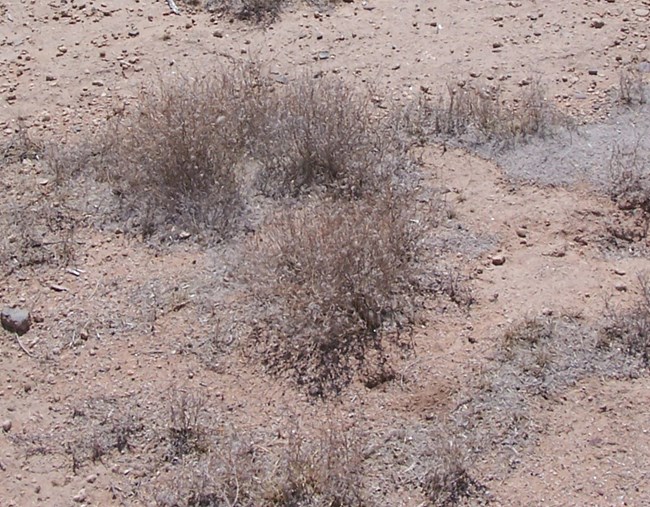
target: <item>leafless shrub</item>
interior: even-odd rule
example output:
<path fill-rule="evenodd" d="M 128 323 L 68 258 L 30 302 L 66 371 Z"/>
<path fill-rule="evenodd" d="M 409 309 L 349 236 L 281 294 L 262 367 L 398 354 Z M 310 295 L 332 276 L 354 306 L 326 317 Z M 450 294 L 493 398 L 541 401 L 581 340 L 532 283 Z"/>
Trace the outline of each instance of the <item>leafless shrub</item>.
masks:
<path fill-rule="evenodd" d="M 645 149 L 640 138 L 631 146 L 623 146 L 615 144 L 612 149 L 612 153 L 609 163 L 609 173 L 610 177 L 609 190 L 610 197 L 616 202 L 619 209 L 638 213 L 639 227 L 634 230 L 610 230 L 617 237 L 631 241 L 635 241 L 646 238 L 650 224 L 650 156 Z"/>
<path fill-rule="evenodd" d="M 352 88 L 341 80 L 324 78 L 319 80 L 303 78 L 279 91 L 275 98 L 276 102 L 268 119 L 267 136 L 257 141 L 257 148 L 254 152 L 262 167 L 260 178 L 261 187 L 266 193 L 274 195 L 294 195 L 323 186 L 335 195 L 358 196 L 365 192 L 374 191 L 385 181 L 386 148 L 378 134 L 379 124 L 371 114 L 368 97 Z"/>
<path fill-rule="evenodd" d="M 534 81 L 517 96 L 506 102 L 499 88 L 484 89 L 468 86 L 448 85 L 446 93 L 436 96 L 420 95 L 415 103 L 406 108 L 403 113 L 411 135 L 423 142 L 430 137 L 473 145 L 493 143 L 499 146 L 508 147 L 535 136 L 546 137 L 564 120 L 553 106 L 545 99 L 544 90 L 539 81 Z"/>
<path fill-rule="evenodd" d="M 355 431 L 331 424 L 321 430 L 315 438 L 306 436 L 297 426 L 291 430 L 281 457 L 277 475 L 271 479 L 266 487 L 265 500 L 268 505 L 287 506 L 300 505 L 318 507 L 337 505 L 355 507 L 365 505 L 364 500 L 362 476 L 363 454 L 360 444 L 360 437 Z"/>
<path fill-rule="evenodd" d="M 411 218 L 406 197 L 387 192 L 358 201 L 312 200 L 297 210 L 286 210 L 268 224 L 253 254 L 256 258 L 247 264 L 247 277 L 258 301 L 265 310 L 255 326 L 254 337 L 261 346 L 260 353 L 267 367 L 274 373 L 292 372 L 298 383 L 308 385 L 314 393 L 322 394 L 337 390 L 351 380 L 354 372 L 377 375 L 376 369 L 391 371 L 385 346 L 405 344 L 417 311 L 417 259 L 421 229 Z"/>
<path fill-rule="evenodd" d="M 67 266 L 74 260 L 77 249 L 76 233 L 78 222 L 73 211 L 68 208 L 64 203 L 59 203 L 55 206 L 42 196 L 34 199 L 31 203 L 19 205 L 15 203 L 8 203 L 6 207 L 0 208 L 0 226 L 4 234 L 0 239 L 0 267 L 4 275 L 31 266 L 44 264 L 60 266 Z"/>
<path fill-rule="evenodd" d="M 224 12 L 229 14 L 240 20 L 258 22 L 275 20 L 280 13 L 282 8 L 287 2 L 286 0 L 207 0 L 206 5 L 207 9 L 214 12 Z"/>
<path fill-rule="evenodd" d="M 634 70 L 624 70 L 619 75 L 619 79 L 618 102 L 626 106 L 641 105 L 645 104 L 647 100 L 645 87 L 641 73 Z"/>
<path fill-rule="evenodd" d="M 207 431 L 204 420 L 204 416 L 206 401 L 203 397 L 195 393 L 181 391 L 173 393 L 170 403 L 170 418 L 168 432 L 168 436 L 170 447 L 169 458 L 177 458 L 193 452 L 206 452 L 208 448 Z"/>
<path fill-rule="evenodd" d="M 611 347 L 612 344 L 621 344 L 626 352 L 632 355 L 640 357 L 646 366 L 650 365 L 650 280 L 647 274 L 641 274 L 639 278 L 639 285 L 641 292 L 641 297 L 630 309 L 624 310 L 615 309 L 610 306 L 606 314 L 606 322 L 603 327 L 600 345 Z"/>
<path fill-rule="evenodd" d="M 353 431 L 338 426 L 309 437 L 304 430 L 295 425 L 282 440 L 273 443 L 266 441 L 259 435 L 246 434 L 234 428 L 214 442 L 210 450 L 193 461 L 186 461 L 175 471 L 171 480 L 158 487 L 155 496 L 156 504 L 162 507 L 224 506 L 261 507 L 327 507 L 335 505 L 358 506 L 364 505 L 361 464 L 363 460 L 359 437 Z"/>
<path fill-rule="evenodd" d="M 422 488 L 432 505 L 444 507 L 457 505 L 464 498 L 468 498 L 482 493 L 485 488 L 470 475 L 468 454 L 459 441 L 452 439 L 433 442 L 434 449 L 428 462 L 427 471 L 422 482 Z"/>
<path fill-rule="evenodd" d="M 28 159 L 37 159 L 43 153 L 43 144 L 35 139 L 30 135 L 29 130 L 22 122 L 19 122 L 17 127 L 14 131 L 10 138 L 0 145 L 0 164 L 3 165 L 22 161 Z"/>
<path fill-rule="evenodd" d="M 66 165 L 73 169 L 86 165 L 92 167 L 97 179 L 110 183 L 114 194 L 120 198 L 126 212 L 135 212 L 135 218 L 127 222 L 138 228 L 145 235 L 173 225 L 200 233 L 209 238 L 221 239 L 232 233 L 242 216 L 244 205 L 239 178 L 245 169 L 243 160 L 247 142 L 254 137 L 261 115 L 255 108 L 261 105 L 257 100 L 263 87 L 255 65 L 234 68 L 217 76 L 164 82 L 142 94 L 136 112 L 115 118 L 102 133 L 102 138 L 90 149 L 82 146 L 79 151 L 82 161 L 70 164 L 61 162 L 61 157 L 50 157 L 56 174 L 61 174 Z"/>

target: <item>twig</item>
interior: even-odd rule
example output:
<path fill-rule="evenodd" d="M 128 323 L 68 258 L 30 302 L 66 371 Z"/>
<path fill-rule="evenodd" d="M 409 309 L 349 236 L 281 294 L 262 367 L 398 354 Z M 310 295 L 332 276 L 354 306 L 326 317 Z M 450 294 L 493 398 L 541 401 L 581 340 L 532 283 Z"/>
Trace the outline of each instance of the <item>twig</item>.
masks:
<path fill-rule="evenodd" d="M 180 11 L 174 1 L 175 0 L 167 0 L 167 2 L 170 8 L 174 14 L 179 15 L 180 15 Z"/>
<path fill-rule="evenodd" d="M 33 358 L 34 357 L 32 353 L 24 346 L 20 339 L 18 334 L 16 333 L 14 333 L 16 340 L 20 347 L 28 356 Z"/>

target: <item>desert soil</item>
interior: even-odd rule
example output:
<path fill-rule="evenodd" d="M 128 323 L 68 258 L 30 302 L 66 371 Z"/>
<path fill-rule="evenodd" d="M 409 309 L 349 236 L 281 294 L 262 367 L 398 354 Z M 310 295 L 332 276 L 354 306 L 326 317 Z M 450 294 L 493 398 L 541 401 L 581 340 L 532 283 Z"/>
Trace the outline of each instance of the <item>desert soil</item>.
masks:
<path fill-rule="evenodd" d="M 375 389 L 353 384 L 336 402 L 317 402 L 285 380 L 271 377 L 235 353 L 214 359 L 208 368 L 202 346 L 218 329 L 211 294 L 227 283 L 221 255 L 226 247 L 206 248 L 188 241 L 154 248 L 116 228 L 94 226 L 94 220 L 78 215 L 70 263 L 46 262 L 15 270 L 1 269 L 0 306 L 28 307 L 35 319 L 32 329 L 18 340 L 4 330 L 0 338 L 0 506 L 54 505 L 148 505 L 164 474 L 173 474 L 173 464 L 160 461 L 171 394 L 180 390 L 201 394 L 220 425 L 232 424 L 251 433 L 279 425 L 292 413 L 309 432 L 326 412 L 367 433 L 425 427 L 454 413 L 493 360 L 503 333 L 514 323 L 531 317 L 571 315 L 590 326 L 599 326 L 607 307 L 626 307 L 638 298 L 637 274 L 650 268 L 643 245 L 611 241 L 610 226 L 635 220 L 601 192 L 613 143 L 648 140 L 648 109 L 621 110 L 616 101 L 620 72 L 634 70 L 647 79 L 649 67 L 650 2 L 642 0 L 454 1 L 375 0 L 346 2 L 325 10 L 302 4 L 287 8 L 274 23 L 257 26 L 179 3 L 181 15 L 171 15 L 166 1 L 0 1 L 0 129 L 6 146 L 23 127 L 34 140 L 62 143 L 91 133 L 109 118 L 130 109 L 142 89 L 161 78 L 216 72 L 232 61 L 255 58 L 280 86 L 301 75 L 337 75 L 360 86 L 371 86 L 379 113 L 386 104 L 405 104 L 419 93 L 436 93 L 448 83 L 500 87 L 507 97 L 540 79 L 551 102 L 576 121 L 575 151 L 566 138 L 539 141 L 495 156 L 431 143 L 421 149 L 422 170 L 441 187 L 454 219 L 444 231 L 448 265 L 460 266 L 476 302 L 469 310 L 433 308 L 415 338 L 415 354 L 398 365 L 402 376 Z M 633 376 L 590 372 L 547 396 L 534 398 L 527 408 L 529 438 L 525 444 L 485 446 L 472 462 L 469 473 L 483 488 L 465 504 L 520 505 L 650 505 L 650 378 L 641 367 Z M 8 158 L 2 162 L 1 206 L 16 213 L 35 199 L 53 199 L 51 176 L 39 157 Z M 400 474 L 389 465 L 376 465 L 385 505 L 427 505 L 419 489 L 393 479 Z M 88 448 L 117 422 L 132 426 L 132 444 L 91 461 Z"/>

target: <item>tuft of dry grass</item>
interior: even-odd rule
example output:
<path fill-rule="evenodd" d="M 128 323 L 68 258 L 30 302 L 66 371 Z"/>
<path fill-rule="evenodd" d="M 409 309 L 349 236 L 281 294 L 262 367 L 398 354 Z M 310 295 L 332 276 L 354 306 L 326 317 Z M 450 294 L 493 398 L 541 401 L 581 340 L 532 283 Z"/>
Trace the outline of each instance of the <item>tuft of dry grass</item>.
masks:
<path fill-rule="evenodd" d="M 305 77 L 280 90 L 275 96 L 266 125 L 267 136 L 257 140 L 254 155 L 261 165 L 260 184 L 264 192 L 271 195 L 296 195 L 313 190 L 318 187 L 326 189 L 330 194 L 358 197 L 362 194 L 375 191 L 385 184 L 389 174 L 387 151 L 391 148 L 389 140 L 381 137 L 379 121 L 372 116 L 369 97 L 339 79 L 322 78 L 317 80 Z"/>
<path fill-rule="evenodd" d="M 646 367 L 650 365 L 650 278 L 646 273 L 639 276 L 640 297 L 630 309 L 622 310 L 609 307 L 606 316 L 606 321 L 601 332 L 601 345 L 608 348 L 619 343 L 628 354 L 640 357 Z"/>
<path fill-rule="evenodd" d="M 265 21 L 274 21 L 280 13 L 283 7 L 288 2 L 285 0 L 207 0 L 205 3 L 206 8 L 213 12 L 218 12 L 227 13 L 233 16 L 237 19 L 245 21 L 250 21 L 259 23 Z"/>
<path fill-rule="evenodd" d="M 291 373 L 295 380 L 321 395 L 338 390 L 358 374 L 363 378 L 390 375 L 387 345 L 408 345 L 408 337 L 417 312 L 417 261 L 422 226 L 413 220 L 406 196 L 387 192 L 357 201 L 345 201 L 312 199 L 298 209 L 287 209 L 269 222 L 251 254 L 254 258 L 246 266 L 246 276 L 262 311 L 255 325 L 255 346 L 269 370 L 275 373 Z"/>
<path fill-rule="evenodd" d="M 626 70 L 620 73 L 619 76 L 618 102 L 626 106 L 642 105 L 647 102 L 646 90 L 641 73 L 635 70 Z"/>
<path fill-rule="evenodd" d="M 609 174 L 610 178 L 608 191 L 612 200 L 616 202 L 619 209 L 630 212 L 637 213 L 640 227 L 628 230 L 618 229 L 609 229 L 615 237 L 629 241 L 636 241 L 646 238 L 650 224 L 650 173 L 648 169 L 650 161 L 650 157 L 640 138 L 633 145 L 629 146 L 614 145 L 609 163 Z"/>
<path fill-rule="evenodd" d="M 423 143 L 432 138 L 474 146 L 490 144 L 506 148 L 525 141 L 533 137 L 546 137 L 552 134 L 558 125 L 566 121 L 545 97 L 544 89 L 539 81 L 534 81 L 509 100 L 504 98 L 500 89 L 496 87 L 484 88 L 448 84 L 445 93 L 435 96 L 421 94 L 415 103 L 405 109 L 403 120 L 411 134 L 418 142 Z"/>
<path fill-rule="evenodd" d="M 232 428 L 213 441 L 209 451 L 194 460 L 186 460 L 179 464 L 171 479 L 166 478 L 156 489 L 155 502 L 160 507 L 182 507 L 235 505 L 245 507 L 289 507 L 293 506 L 324 507 L 339 505 L 357 507 L 366 506 L 363 483 L 361 437 L 355 431 L 336 425 L 326 425 L 313 435 L 294 424 L 288 429 L 280 430 L 280 438 L 272 443 L 263 440 L 261 436 L 249 434 L 236 428 Z"/>

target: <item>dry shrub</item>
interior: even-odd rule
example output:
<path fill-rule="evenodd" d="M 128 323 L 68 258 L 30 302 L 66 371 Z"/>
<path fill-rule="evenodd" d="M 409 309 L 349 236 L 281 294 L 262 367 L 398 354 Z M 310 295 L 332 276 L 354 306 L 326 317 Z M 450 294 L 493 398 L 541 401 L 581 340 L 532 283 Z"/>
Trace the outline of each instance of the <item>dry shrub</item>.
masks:
<path fill-rule="evenodd" d="M 638 227 L 630 229 L 609 229 L 614 236 L 629 241 L 636 241 L 646 238 L 650 224 L 650 156 L 641 136 L 633 145 L 629 146 L 614 145 L 609 163 L 609 195 L 621 210 L 634 212 L 638 214 Z"/>
<path fill-rule="evenodd" d="M 621 310 L 609 307 L 606 316 L 606 322 L 603 328 L 601 338 L 601 345 L 611 347 L 612 344 L 621 344 L 626 352 L 631 355 L 640 357 L 646 367 L 650 365 L 650 280 L 647 274 L 641 274 L 639 278 L 641 297 L 630 309 Z"/>
<path fill-rule="evenodd" d="M 209 451 L 193 460 L 185 460 L 174 472 L 171 480 L 158 486 L 155 495 L 156 504 L 162 507 L 207 507 L 229 505 L 245 507 L 328 507 L 336 505 L 353 507 L 364 505 L 361 438 L 355 431 L 336 425 L 330 424 L 311 436 L 295 424 L 280 440 L 269 441 L 262 435 L 250 434 L 232 427 L 215 439 Z"/>
<path fill-rule="evenodd" d="M 545 137 L 551 134 L 558 125 L 565 120 L 553 106 L 545 99 L 544 90 L 539 81 L 534 81 L 529 85 L 523 88 L 520 94 L 506 102 L 499 88 L 484 89 L 468 86 L 448 85 L 445 93 L 433 98 L 423 94 L 403 112 L 408 130 L 420 142 L 424 142 L 431 137 L 472 145 L 493 143 L 501 147 L 509 147 L 535 136 Z"/>
<path fill-rule="evenodd" d="M 168 458 L 173 459 L 194 452 L 200 453 L 208 451 L 208 428 L 205 420 L 206 399 L 194 392 L 178 391 L 172 394 L 170 405 L 170 417 L 168 431 L 168 436 L 170 448 Z"/>
<path fill-rule="evenodd" d="M 624 70 L 619 75 L 619 79 L 618 102 L 626 106 L 642 105 L 647 102 L 646 91 L 642 76 L 640 72 L 636 70 Z"/>
<path fill-rule="evenodd" d="M 380 126 L 371 114 L 368 97 L 339 79 L 321 79 L 303 78 L 279 91 L 275 97 L 275 104 L 267 120 L 267 135 L 259 139 L 254 154 L 262 166 L 260 183 L 263 190 L 270 195 L 294 195 L 322 186 L 335 195 L 358 196 L 365 192 L 376 190 L 385 179 L 386 148 L 387 139 L 381 139 L 378 132 Z"/>
<path fill-rule="evenodd" d="M 25 126 L 23 122 L 19 122 L 17 127 L 9 138 L 0 145 L 0 164 L 4 165 L 17 162 L 21 162 L 28 159 L 38 159 L 43 152 L 43 144 L 39 141 L 35 140 L 33 136 L 29 134 L 29 129 Z"/>
<path fill-rule="evenodd" d="M 232 69 L 217 76 L 163 82 L 143 93 L 133 114 L 119 117 L 102 132 L 103 137 L 92 150 L 82 146 L 78 149 L 83 163 L 68 164 L 73 168 L 94 166 L 97 179 L 110 183 L 114 194 L 120 197 L 127 215 L 136 213 L 129 223 L 138 227 L 145 236 L 165 229 L 171 224 L 218 239 L 228 236 L 236 227 L 243 213 L 244 205 L 239 177 L 245 169 L 243 159 L 248 141 L 259 124 L 258 98 L 263 87 L 254 65 Z M 61 162 L 52 157 L 55 173 L 61 173 Z"/>
<path fill-rule="evenodd" d="M 355 431 L 331 423 L 320 431 L 315 438 L 308 436 L 296 426 L 290 433 L 281 457 L 277 475 L 270 480 L 264 495 L 266 504 L 277 506 L 302 506 L 325 507 L 337 505 L 355 507 L 365 505 L 363 490 L 363 456 L 360 437 Z"/>
<path fill-rule="evenodd" d="M 263 309 L 253 333 L 259 345 L 255 346 L 269 369 L 276 373 L 291 372 L 298 382 L 309 386 L 313 393 L 323 394 L 340 389 L 357 373 L 368 381 L 375 376 L 389 378 L 390 367 L 386 351 L 387 345 L 404 345 L 416 315 L 417 264 L 421 226 L 411 219 L 406 196 L 386 192 L 358 201 L 322 200 L 314 199 L 297 209 L 284 211 L 268 224 L 252 254 L 255 258 L 247 266 L 251 288 Z"/>
<path fill-rule="evenodd" d="M 439 506 L 443 507 L 457 505 L 462 499 L 481 495 L 486 489 L 470 475 L 468 454 L 459 441 L 452 439 L 435 442 L 436 448 L 427 462 L 427 471 L 422 482 L 422 487 L 427 497 L 433 506 Z"/>
<path fill-rule="evenodd" d="M 286 0 L 206 0 L 206 8 L 211 11 L 227 13 L 240 20 L 258 22 L 275 20 L 279 14 L 282 8 L 287 2 Z"/>

